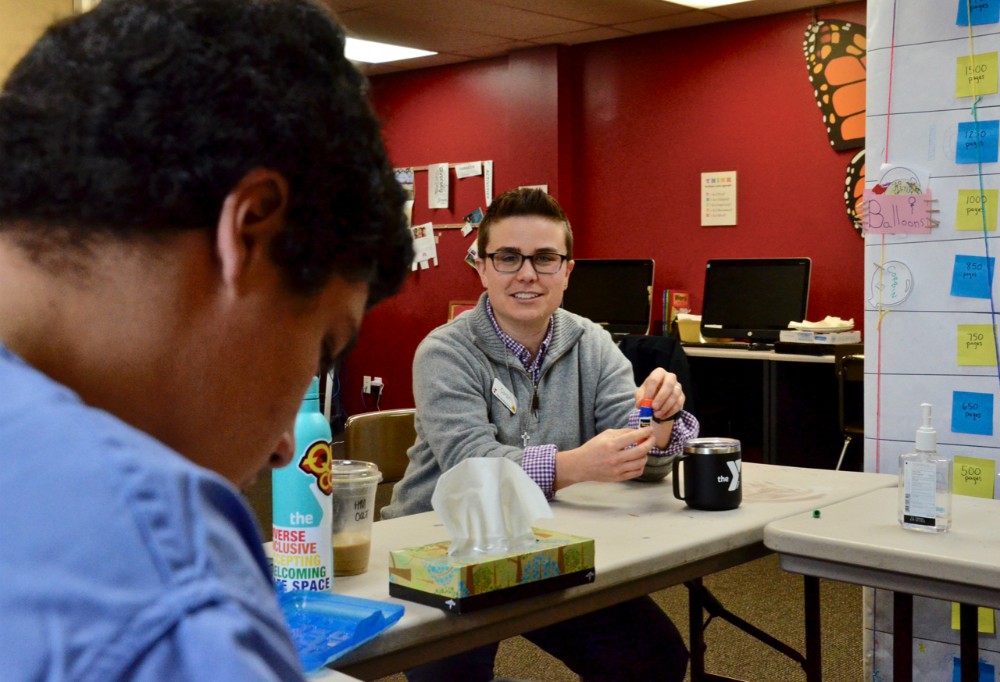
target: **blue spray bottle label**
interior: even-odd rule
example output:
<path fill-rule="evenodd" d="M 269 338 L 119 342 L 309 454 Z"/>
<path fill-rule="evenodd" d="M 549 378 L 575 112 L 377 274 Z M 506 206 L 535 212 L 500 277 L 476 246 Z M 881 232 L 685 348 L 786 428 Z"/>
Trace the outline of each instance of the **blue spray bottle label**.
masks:
<path fill-rule="evenodd" d="M 314 378 L 296 420 L 295 432 L 296 454 L 290 465 L 272 472 L 273 520 L 273 579 L 279 592 L 296 590 L 327 591 L 332 590 L 333 570 L 332 537 L 332 485 L 330 472 L 331 450 L 331 434 L 328 422 L 319 410 L 319 380 Z"/>

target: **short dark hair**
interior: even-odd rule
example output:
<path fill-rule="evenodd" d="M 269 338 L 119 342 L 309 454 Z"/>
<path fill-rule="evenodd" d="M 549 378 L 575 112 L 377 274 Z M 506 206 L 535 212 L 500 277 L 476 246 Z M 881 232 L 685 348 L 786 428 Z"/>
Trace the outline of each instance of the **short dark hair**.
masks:
<path fill-rule="evenodd" d="M 485 258 L 492 224 L 505 218 L 517 216 L 536 216 L 563 223 L 568 258 L 573 259 L 573 234 L 568 218 L 557 201 L 545 191 L 537 188 L 520 188 L 508 191 L 493 199 L 478 227 L 477 240 L 477 249 L 480 258 Z"/>
<path fill-rule="evenodd" d="M 367 100 L 367 82 L 343 54 L 345 36 L 328 11 L 310 0 L 104 0 L 93 11 L 53 24 L 13 70 L 0 93 L 0 230 L 16 230 L 51 249 L 90 244 L 98 239 L 137 240 L 189 229 L 214 229 L 225 197 L 251 169 L 261 167 L 281 173 L 289 183 L 288 226 L 273 244 L 272 255 L 290 289 L 305 294 L 319 292 L 334 274 L 371 284 L 370 304 L 400 289 L 414 252 L 403 214 L 404 193 L 395 180 L 382 142 L 379 124 Z"/>

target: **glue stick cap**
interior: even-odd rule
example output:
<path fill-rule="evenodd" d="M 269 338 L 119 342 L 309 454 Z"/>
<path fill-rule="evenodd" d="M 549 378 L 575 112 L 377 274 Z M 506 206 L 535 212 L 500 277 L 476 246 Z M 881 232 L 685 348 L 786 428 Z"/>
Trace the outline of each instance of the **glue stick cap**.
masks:
<path fill-rule="evenodd" d="M 650 399 L 642 399 L 640 402 L 640 408 L 639 413 L 640 419 L 645 418 L 651 418 L 653 415 L 653 401 Z"/>
<path fill-rule="evenodd" d="M 932 405 L 928 403 L 921 403 L 922 417 L 922 425 L 916 430 L 916 449 L 919 451 L 932 452 L 936 452 L 936 431 L 931 425 L 932 409 Z"/>
<path fill-rule="evenodd" d="M 652 399 L 645 398 L 640 400 L 640 408 L 652 408 L 653 403 Z"/>

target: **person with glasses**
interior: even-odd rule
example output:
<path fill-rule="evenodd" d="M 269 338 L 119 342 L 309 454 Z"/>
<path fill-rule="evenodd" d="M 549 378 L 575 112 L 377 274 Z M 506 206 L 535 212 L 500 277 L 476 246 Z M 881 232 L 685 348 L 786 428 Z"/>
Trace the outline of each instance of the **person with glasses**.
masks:
<path fill-rule="evenodd" d="M 583 481 L 620 481 L 639 478 L 662 479 L 669 461 L 698 430 L 697 420 L 684 410 L 684 394 L 674 375 L 658 367 L 636 388 L 631 365 L 605 330 L 595 323 L 559 308 L 573 269 L 573 236 L 567 217 L 555 199 L 537 188 L 507 191 L 492 202 L 479 226 L 476 266 L 485 289 L 475 309 L 432 331 L 420 344 L 414 357 L 413 384 L 416 412 L 416 443 L 408 450 L 409 465 L 382 517 L 392 518 L 430 510 L 433 491 L 440 474 L 469 457 L 505 457 L 518 463 L 551 500 L 559 490 Z M 683 680 L 689 655 L 675 626 L 648 596 L 525 634 L 526 638 L 560 659 L 586 681 Z M 407 671 L 409 681 L 492 680 L 496 643 Z M 642 398 L 653 399 L 654 424 L 639 429 L 637 405 Z"/>

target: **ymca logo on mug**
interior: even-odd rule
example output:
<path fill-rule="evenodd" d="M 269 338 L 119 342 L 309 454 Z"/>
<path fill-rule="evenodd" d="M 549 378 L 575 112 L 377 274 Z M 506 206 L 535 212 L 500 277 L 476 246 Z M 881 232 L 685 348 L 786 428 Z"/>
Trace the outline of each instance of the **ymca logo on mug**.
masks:
<path fill-rule="evenodd" d="M 686 442 L 683 453 L 673 461 L 673 488 L 675 497 L 685 501 L 689 507 L 702 510 L 726 510 L 738 508 L 742 500 L 741 457 L 740 441 L 728 438 L 697 438 Z"/>

